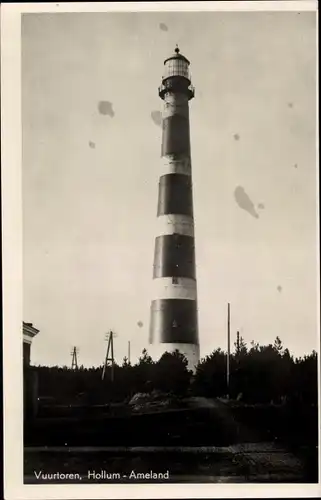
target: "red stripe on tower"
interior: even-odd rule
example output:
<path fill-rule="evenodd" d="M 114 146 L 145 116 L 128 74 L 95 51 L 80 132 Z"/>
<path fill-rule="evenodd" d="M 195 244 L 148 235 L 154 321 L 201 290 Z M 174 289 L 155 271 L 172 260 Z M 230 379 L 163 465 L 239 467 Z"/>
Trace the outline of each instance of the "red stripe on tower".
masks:
<path fill-rule="evenodd" d="M 151 308 L 150 335 L 149 339 L 151 356 L 156 360 L 165 352 L 172 352 L 177 349 L 186 356 L 190 369 L 194 370 L 199 360 L 199 348 L 197 306 L 197 294 L 195 256 L 193 202 L 190 144 L 189 109 L 189 100 L 194 97 L 194 89 L 191 83 L 189 71 L 189 62 L 176 47 L 174 55 L 164 61 L 165 69 L 158 95 L 164 100 L 161 164 L 158 197 L 157 222 L 158 231 L 155 241 L 153 280 L 153 294 Z"/>

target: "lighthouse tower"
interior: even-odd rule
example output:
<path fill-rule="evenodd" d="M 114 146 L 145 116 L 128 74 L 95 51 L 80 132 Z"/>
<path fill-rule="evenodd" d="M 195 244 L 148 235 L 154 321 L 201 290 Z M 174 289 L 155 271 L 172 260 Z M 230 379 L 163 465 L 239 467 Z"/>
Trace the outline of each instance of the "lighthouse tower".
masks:
<path fill-rule="evenodd" d="M 158 95 L 164 102 L 162 125 L 162 141 L 157 216 L 157 229 L 155 242 L 153 276 L 153 293 L 151 307 L 150 332 L 149 339 L 151 356 L 156 360 L 165 352 L 172 352 L 178 350 L 187 357 L 189 369 L 194 370 L 199 360 L 198 320 L 197 315 L 197 291 L 195 257 L 193 205 L 189 120 L 189 102 L 194 96 L 194 89 L 191 83 L 189 71 L 189 62 L 176 46 L 175 53 L 164 62 L 164 73 Z"/>

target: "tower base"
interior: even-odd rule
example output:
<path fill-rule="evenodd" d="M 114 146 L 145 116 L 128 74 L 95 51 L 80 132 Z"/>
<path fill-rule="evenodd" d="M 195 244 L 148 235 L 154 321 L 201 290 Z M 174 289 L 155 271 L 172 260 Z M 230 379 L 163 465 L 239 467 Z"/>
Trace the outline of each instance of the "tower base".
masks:
<path fill-rule="evenodd" d="M 165 352 L 173 353 L 176 349 L 187 358 L 188 364 L 187 368 L 195 373 L 197 365 L 200 359 L 199 346 L 195 344 L 181 343 L 159 343 L 155 344 L 150 344 L 148 350 L 149 355 L 151 356 L 154 361 L 158 361 Z"/>

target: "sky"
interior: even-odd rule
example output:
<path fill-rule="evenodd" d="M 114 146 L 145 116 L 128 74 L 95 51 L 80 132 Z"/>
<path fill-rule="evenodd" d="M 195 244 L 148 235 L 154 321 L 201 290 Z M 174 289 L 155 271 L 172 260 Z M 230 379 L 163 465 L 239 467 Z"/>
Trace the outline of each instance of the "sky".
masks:
<path fill-rule="evenodd" d="M 235 342 L 237 329 L 248 344 L 253 340 L 268 345 L 278 336 L 296 357 L 318 349 L 317 306 L 317 274 L 316 89 L 316 25 L 314 12 L 171 12 L 136 13 L 78 13 L 24 14 L 22 18 L 23 232 L 23 320 L 34 324 L 40 331 L 32 346 L 32 364 L 71 365 L 72 346 L 79 348 L 78 362 L 86 366 L 102 365 L 106 350 L 105 333 L 112 329 L 116 334 L 114 345 L 116 361 L 121 363 L 131 341 L 131 360 L 135 363 L 143 348 L 148 348 L 148 332 L 161 144 L 161 100 L 158 93 L 164 62 L 178 43 L 182 53 L 191 61 L 192 82 L 196 90 L 195 98 L 190 103 L 190 113 L 200 349 L 202 358 L 218 347 L 226 349 L 227 302 L 231 303 L 231 342 Z"/>

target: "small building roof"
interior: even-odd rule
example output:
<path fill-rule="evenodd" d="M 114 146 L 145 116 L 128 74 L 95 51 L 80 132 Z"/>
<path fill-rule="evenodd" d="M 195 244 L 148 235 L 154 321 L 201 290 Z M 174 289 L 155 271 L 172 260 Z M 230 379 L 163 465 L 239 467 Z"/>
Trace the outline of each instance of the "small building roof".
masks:
<path fill-rule="evenodd" d="M 39 330 L 33 326 L 33 323 L 28 323 L 23 321 L 23 334 L 29 336 L 29 337 L 33 337 L 38 334 L 40 330 Z"/>

